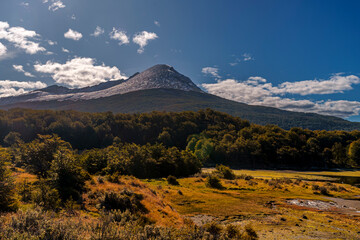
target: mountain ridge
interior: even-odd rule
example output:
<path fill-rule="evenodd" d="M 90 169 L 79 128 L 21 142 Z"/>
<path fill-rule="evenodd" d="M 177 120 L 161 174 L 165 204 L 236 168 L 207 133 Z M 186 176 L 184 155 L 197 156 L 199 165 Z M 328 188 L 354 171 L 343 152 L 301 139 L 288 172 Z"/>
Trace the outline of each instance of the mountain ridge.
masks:
<path fill-rule="evenodd" d="M 152 67 L 140 73 L 136 73 L 126 80 L 119 80 L 102 83 L 94 86 L 78 89 L 69 89 L 65 87 L 55 85 L 42 89 L 36 90 L 24 95 L 0 99 L 0 109 L 21 108 L 59 110 L 74 110 L 86 112 L 101 112 L 110 111 L 116 113 L 141 113 L 155 111 L 179 112 L 184 111 L 196 111 L 201 109 L 210 108 L 249 120 L 250 122 L 264 125 L 267 124 L 274 124 L 286 129 L 293 127 L 298 127 L 307 128 L 313 130 L 351 130 L 360 129 L 360 123 L 354 123 L 340 118 L 310 113 L 293 112 L 270 107 L 249 105 L 229 100 L 213 95 L 204 92 L 193 83 L 191 79 L 179 73 L 172 66 L 161 64 Z"/>

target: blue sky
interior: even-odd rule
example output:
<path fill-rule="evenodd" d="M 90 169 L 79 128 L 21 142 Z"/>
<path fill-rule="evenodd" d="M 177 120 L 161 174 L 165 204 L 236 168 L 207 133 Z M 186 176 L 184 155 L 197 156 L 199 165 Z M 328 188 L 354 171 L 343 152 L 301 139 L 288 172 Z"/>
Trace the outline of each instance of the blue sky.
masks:
<path fill-rule="evenodd" d="M 21 94 L 35 88 L 57 84 L 69 87 L 81 87 L 126 77 L 159 63 L 165 63 L 173 66 L 180 72 L 188 76 L 206 91 L 235 101 L 277 107 L 287 110 L 313 112 L 337 116 L 360 122 L 360 68 L 360 28 L 359 1 L 305 0 L 298 1 L 262 0 L 243 1 L 239 0 L 216 1 L 212 0 L 73 0 L 3 0 L 0 4 L 0 96 Z"/>

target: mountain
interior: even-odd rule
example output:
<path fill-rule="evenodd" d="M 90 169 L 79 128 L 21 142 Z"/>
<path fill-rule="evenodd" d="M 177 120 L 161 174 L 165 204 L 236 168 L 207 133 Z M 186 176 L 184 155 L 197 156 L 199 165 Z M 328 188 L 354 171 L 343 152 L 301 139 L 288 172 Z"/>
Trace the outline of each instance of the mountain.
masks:
<path fill-rule="evenodd" d="M 58 86 L 52 86 L 15 97 L 0 98 L 0 109 L 20 108 L 66 110 L 75 110 L 87 112 L 100 112 L 111 111 L 115 113 L 137 113 L 155 111 L 196 111 L 200 109 L 209 108 L 243 118 L 258 124 L 274 124 L 286 129 L 293 127 L 300 127 L 314 130 L 318 129 L 331 130 L 349 130 L 360 129 L 360 123 L 350 122 L 340 118 L 309 113 L 292 112 L 269 107 L 257 106 L 249 105 L 224 99 L 201 91 L 189 78 L 177 72 L 173 67 L 166 65 L 157 65 L 148 69 L 141 73 L 137 73 L 126 80 L 111 81 L 94 86 L 80 89 L 70 89 Z"/>

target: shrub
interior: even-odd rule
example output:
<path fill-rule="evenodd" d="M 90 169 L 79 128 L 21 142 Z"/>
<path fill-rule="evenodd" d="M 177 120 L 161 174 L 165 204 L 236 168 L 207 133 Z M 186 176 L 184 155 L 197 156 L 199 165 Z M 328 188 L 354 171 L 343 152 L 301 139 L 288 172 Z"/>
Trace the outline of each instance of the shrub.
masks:
<path fill-rule="evenodd" d="M 222 230 L 223 230 L 223 227 L 217 223 L 216 222 L 212 222 L 210 223 L 209 223 L 204 226 L 206 231 L 210 233 L 212 235 L 216 237 L 220 235 Z"/>
<path fill-rule="evenodd" d="M 234 224 L 230 224 L 226 226 L 225 231 L 226 237 L 227 237 L 231 239 L 239 239 L 240 237 L 240 232 L 237 226 L 233 225 Z"/>
<path fill-rule="evenodd" d="M 258 238 L 258 236 L 254 229 L 249 225 L 247 225 L 246 224 L 245 229 L 242 235 L 241 239 L 252 240 L 257 240 Z"/>
<path fill-rule="evenodd" d="M 79 222 L 64 218 L 60 221 L 57 219 L 55 217 L 52 213 L 44 211 L 37 207 L 36 209 L 24 211 L 20 210 L 16 214 L 12 215 L 10 222 L 6 225 L 3 228 L 0 232 L 0 239 L 52 239 L 56 240 L 69 239 L 82 239 L 83 233 L 85 231 L 86 227 L 83 222 L 79 221 Z"/>
<path fill-rule="evenodd" d="M 30 183 L 28 183 L 25 179 L 23 182 L 19 183 L 18 188 L 18 193 L 21 199 L 21 201 L 26 202 L 32 201 L 31 200 L 32 188 Z"/>
<path fill-rule="evenodd" d="M 13 210 L 16 209 L 15 187 L 13 178 L 11 176 L 11 172 L 7 165 L 11 160 L 11 156 L 7 153 L 5 149 L 0 148 L 0 212 L 3 211 Z"/>
<path fill-rule="evenodd" d="M 61 202 L 59 193 L 56 189 L 52 188 L 51 188 L 49 183 L 43 180 L 41 181 L 40 181 L 37 187 L 33 193 L 33 201 L 38 205 L 42 207 L 46 210 L 53 210 L 57 211 L 60 207 Z"/>
<path fill-rule="evenodd" d="M 102 207 L 106 210 L 117 210 L 124 211 L 128 210 L 133 213 L 138 212 L 145 212 L 146 210 L 144 206 L 142 205 L 141 201 L 144 197 L 140 194 L 133 193 L 132 191 L 125 189 L 123 191 L 119 193 L 111 192 L 106 192 L 104 196 L 100 199 L 100 206 Z"/>
<path fill-rule="evenodd" d="M 168 184 L 173 185 L 179 185 L 179 183 L 176 178 L 176 177 L 169 175 L 167 178 L 167 180 Z"/>
<path fill-rule="evenodd" d="M 323 186 L 319 188 L 321 194 L 324 195 L 330 195 L 328 189 L 325 187 Z"/>
<path fill-rule="evenodd" d="M 244 174 L 240 174 L 242 175 L 238 176 L 239 179 L 243 179 L 249 181 L 247 180 L 252 180 L 254 177 L 250 175 Z"/>
<path fill-rule="evenodd" d="M 55 152 L 54 159 L 51 164 L 51 168 L 49 172 L 51 181 L 53 185 L 58 191 L 63 202 L 71 198 L 77 201 L 81 200 L 81 193 L 83 192 L 86 180 L 90 179 L 88 173 L 83 170 L 79 167 L 74 155 L 71 151 L 67 150 Z"/>
<path fill-rule="evenodd" d="M 104 181 L 103 177 L 99 176 L 97 177 L 97 181 L 99 184 L 103 184 L 104 182 Z"/>
<path fill-rule="evenodd" d="M 103 169 L 107 167 L 107 163 L 108 159 L 106 153 L 105 155 L 105 151 L 97 149 L 91 149 L 81 154 L 80 159 L 81 163 L 85 170 L 87 170 L 90 174 L 94 174 L 101 173 Z"/>
<path fill-rule="evenodd" d="M 120 181 L 119 177 L 120 177 L 119 173 L 115 173 L 111 175 L 109 175 L 107 176 L 107 180 L 112 183 L 120 183 Z"/>
<path fill-rule="evenodd" d="M 211 175 L 209 175 L 206 180 L 206 186 L 209 187 L 219 189 L 223 189 L 223 187 L 220 180 L 217 176 Z"/>
<path fill-rule="evenodd" d="M 223 165 L 216 165 L 216 169 L 218 174 L 223 178 L 225 179 L 232 180 L 236 178 L 236 176 L 232 170 L 228 167 Z"/>
<path fill-rule="evenodd" d="M 320 189 L 319 185 L 313 184 L 312 186 L 312 190 L 316 191 L 320 190 Z"/>

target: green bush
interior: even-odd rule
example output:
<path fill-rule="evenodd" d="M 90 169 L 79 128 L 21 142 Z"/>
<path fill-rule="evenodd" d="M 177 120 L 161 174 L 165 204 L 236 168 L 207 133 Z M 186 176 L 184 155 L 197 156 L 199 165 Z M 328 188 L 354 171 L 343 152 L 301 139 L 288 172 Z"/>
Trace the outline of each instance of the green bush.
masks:
<path fill-rule="evenodd" d="M 206 180 L 206 186 L 211 188 L 222 189 L 223 189 L 223 187 L 220 180 L 217 176 L 211 175 L 209 175 Z"/>
<path fill-rule="evenodd" d="M 216 171 L 222 178 L 230 180 L 234 180 L 236 177 L 236 176 L 232 170 L 228 167 L 223 165 L 216 165 Z"/>
<path fill-rule="evenodd" d="M 179 185 L 179 183 L 176 178 L 176 177 L 169 175 L 167 178 L 167 180 L 168 184 L 173 185 Z"/>
<path fill-rule="evenodd" d="M 56 189 L 52 188 L 48 181 L 40 180 L 42 181 L 39 181 L 37 186 L 34 191 L 33 194 L 32 198 L 34 203 L 41 207 L 45 210 L 52 210 L 56 211 L 60 209 L 61 201 L 59 193 Z"/>
<path fill-rule="evenodd" d="M 324 195 L 329 196 L 330 194 L 327 188 L 323 186 L 319 188 L 321 194 Z"/>
<path fill-rule="evenodd" d="M 106 210 L 118 210 L 122 211 L 122 212 L 127 210 L 133 213 L 138 212 L 146 212 L 146 210 L 141 201 L 144 197 L 140 194 L 137 194 L 127 189 L 122 190 L 124 191 L 118 193 L 114 192 L 106 192 L 103 197 L 100 198 L 100 207 L 105 209 Z"/>

